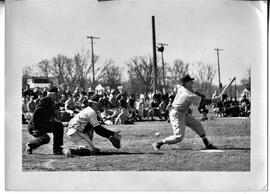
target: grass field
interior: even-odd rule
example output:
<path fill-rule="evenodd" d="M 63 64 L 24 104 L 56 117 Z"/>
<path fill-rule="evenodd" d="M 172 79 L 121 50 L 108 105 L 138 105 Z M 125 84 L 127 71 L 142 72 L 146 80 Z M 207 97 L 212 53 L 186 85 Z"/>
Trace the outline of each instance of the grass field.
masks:
<path fill-rule="evenodd" d="M 44 145 L 34 151 L 32 155 L 25 154 L 25 145 L 28 140 L 32 138 L 27 132 L 26 125 L 23 125 L 22 136 L 23 140 L 22 151 L 22 159 L 23 171 L 250 171 L 250 118 L 220 118 L 204 122 L 203 124 L 211 141 L 220 148 L 223 152 L 206 153 L 201 151 L 203 144 L 200 138 L 191 130 L 187 127 L 184 140 L 180 143 L 172 145 L 164 145 L 159 152 L 153 152 L 151 148 L 152 143 L 171 134 L 171 129 L 170 124 L 164 121 L 142 122 L 138 122 L 133 125 L 114 125 L 106 127 L 112 130 L 120 130 L 122 135 L 122 147 L 119 151 L 113 147 L 108 140 L 101 137 L 95 134 L 94 139 L 94 144 L 103 151 L 99 155 L 69 158 L 62 156 L 56 156 L 52 155 L 52 139 L 48 145 Z M 73 144 L 64 135 L 64 145 L 69 146 Z M 156 132 L 160 132 L 160 137 L 155 137 Z"/>

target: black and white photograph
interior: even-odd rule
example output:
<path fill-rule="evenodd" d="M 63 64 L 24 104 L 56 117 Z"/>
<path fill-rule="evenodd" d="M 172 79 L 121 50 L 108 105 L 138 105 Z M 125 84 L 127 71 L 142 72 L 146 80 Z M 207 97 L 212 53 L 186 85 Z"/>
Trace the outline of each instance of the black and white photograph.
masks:
<path fill-rule="evenodd" d="M 83 190 L 108 191 L 122 190 L 137 191 L 267 191 L 267 22 L 267 1 L 215 1 L 107 0 L 20 1 L 10 0 L 5 2 L 5 174 L 7 190 L 37 191 L 60 190 L 79 191 Z"/>

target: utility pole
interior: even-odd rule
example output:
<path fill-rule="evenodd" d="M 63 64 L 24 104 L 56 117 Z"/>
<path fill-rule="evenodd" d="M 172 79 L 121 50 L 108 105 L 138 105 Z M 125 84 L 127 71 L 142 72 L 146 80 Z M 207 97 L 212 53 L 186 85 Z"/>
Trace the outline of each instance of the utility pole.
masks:
<path fill-rule="evenodd" d="M 93 39 L 99 39 L 99 37 L 89 36 L 87 36 L 87 39 L 89 39 L 90 37 L 91 41 L 91 45 L 92 57 L 91 62 L 92 60 L 92 72 L 93 76 L 92 74 L 93 78 L 92 89 L 94 92 L 95 86 L 95 76 L 94 61 L 94 52 L 93 43 Z"/>
<path fill-rule="evenodd" d="M 163 86 L 164 88 L 166 84 L 165 81 L 165 69 L 164 65 L 165 67 L 163 54 L 164 50 L 164 46 L 168 46 L 168 44 L 162 43 L 158 43 L 159 46 L 157 46 L 158 51 L 161 52 L 162 62 L 163 77 Z"/>
<path fill-rule="evenodd" d="M 223 51 L 223 49 L 215 48 L 217 49 L 213 49 L 217 51 L 217 57 L 218 69 L 219 83 L 219 93 L 221 93 L 222 89 L 221 80 L 220 75 L 220 71 L 219 56 L 219 51 Z"/>
<path fill-rule="evenodd" d="M 154 73 L 154 93 L 156 93 L 157 85 L 157 66 L 156 51 L 156 42 L 155 27 L 155 16 L 152 16 L 152 33 L 153 49 L 153 57 Z"/>
<path fill-rule="evenodd" d="M 235 81 L 235 98 L 237 101 L 237 91 L 236 78 Z"/>

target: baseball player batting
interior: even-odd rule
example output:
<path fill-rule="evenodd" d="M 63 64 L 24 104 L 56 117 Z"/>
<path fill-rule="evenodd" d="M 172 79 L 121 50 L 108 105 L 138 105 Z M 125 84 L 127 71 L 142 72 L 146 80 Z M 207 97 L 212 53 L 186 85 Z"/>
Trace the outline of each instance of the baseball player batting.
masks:
<path fill-rule="evenodd" d="M 192 78 L 188 75 L 181 78 L 181 85 L 178 89 L 177 93 L 174 100 L 172 104 L 172 108 L 169 115 L 173 133 L 171 136 L 166 137 L 166 138 L 152 144 L 153 151 L 158 151 L 162 145 L 167 144 L 175 144 L 180 142 L 183 140 L 185 133 L 185 127 L 187 126 L 197 133 L 201 137 L 206 149 L 217 149 L 217 147 L 211 144 L 209 140 L 207 139 L 205 130 L 200 122 L 190 115 L 188 114 L 188 110 L 191 104 L 198 105 L 206 105 L 219 102 L 222 99 L 218 98 L 210 99 L 206 99 L 200 94 L 193 91 L 193 84 L 194 78 Z"/>

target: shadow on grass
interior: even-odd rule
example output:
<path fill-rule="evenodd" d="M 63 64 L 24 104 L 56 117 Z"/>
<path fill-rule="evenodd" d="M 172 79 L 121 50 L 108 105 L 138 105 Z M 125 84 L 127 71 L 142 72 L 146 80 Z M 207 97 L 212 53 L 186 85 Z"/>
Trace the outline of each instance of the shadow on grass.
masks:
<path fill-rule="evenodd" d="M 146 152 L 148 153 L 142 152 L 115 152 L 105 151 L 101 151 L 103 152 L 99 152 L 91 156 L 97 156 L 114 155 L 140 155 L 147 154 L 158 155 L 162 155 L 165 153 L 159 152 Z M 50 156 L 57 157 L 66 156 L 64 155 L 55 155 L 48 153 L 34 153 L 30 155 L 32 156 L 36 155 L 41 156 Z M 88 154 L 87 156 L 89 156 Z"/>
<path fill-rule="evenodd" d="M 164 151 L 174 150 L 175 151 L 200 151 L 205 149 L 203 148 L 189 148 L 185 147 L 187 148 L 173 148 L 171 149 L 167 148 L 169 149 L 164 149 Z M 250 150 L 250 148 L 244 147 L 218 147 L 218 150 L 233 150 L 231 151 L 236 150 L 244 150 L 242 151 Z"/>
<path fill-rule="evenodd" d="M 94 154 L 98 156 L 99 155 L 135 155 L 150 154 L 158 155 L 162 155 L 165 153 L 157 152 L 151 152 L 147 153 L 141 152 L 97 152 L 99 153 Z"/>
<path fill-rule="evenodd" d="M 250 148 L 244 147 L 219 147 L 220 150 L 250 150 Z"/>

